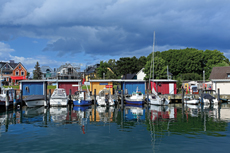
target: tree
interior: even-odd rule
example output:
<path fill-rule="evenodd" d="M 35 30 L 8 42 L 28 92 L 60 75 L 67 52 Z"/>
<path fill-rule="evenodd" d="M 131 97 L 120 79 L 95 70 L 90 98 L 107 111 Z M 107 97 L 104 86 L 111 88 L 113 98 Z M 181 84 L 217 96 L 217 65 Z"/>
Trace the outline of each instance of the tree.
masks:
<path fill-rule="evenodd" d="M 138 60 L 138 70 L 140 70 L 145 67 L 147 60 L 147 59 L 145 56 L 141 56 Z"/>
<path fill-rule="evenodd" d="M 200 74 L 194 73 L 188 73 L 180 75 L 183 77 L 180 79 L 185 80 L 202 80 L 203 79 L 202 76 L 198 75 Z"/>
<path fill-rule="evenodd" d="M 30 73 L 28 71 L 27 74 L 27 80 L 30 76 Z"/>
<path fill-rule="evenodd" d="M 33 71 L 33 79 L 40 80 L 38 79 L 42 79 L 42 74 L 39 63 L 37 62 L 34 68 L 36 69 Z"/>
<path fill-rule="evenodd" d="M 100 61 L 100 65 L 96 70 L 97 78 L 103 78 L 103 74 L 106 74 L 108 70 L 107 68 L 109 67 L 108 63 L 106 62 Z"/>
<path fill-rule="evenodd" d="M 154 60 L 154 79 L 166 79 L 167 77 L 167 66 L 165 64 L 165 60 L 164 60 L 160 57 L 156 57 L 155 55 Z M 145 72 L 146 76 L 145 75 L 145 80 L 153 79 L 153 70 L 152 59 L 150 58 L 148 58 L 148 60 L 143 71 Z M 151 74 L 151 79 L 150 77 Z M 152 56 L 152 53 L 151 54 Z"/>
<path fill-rule="evenodd" d="M 213 50 L 206 50 L 203 52 L 204 56 L 203 61 L 205 73 L 205 78 L 209 78 L 210 74 L 211 74 L 212 68 L 221 63 L 226 62 L 228 65 L 229 60 L 219 51 L 215 50 L 211 51 Z"/>
<path fill-rule="evenodd" d="M 132 58 L 128 57 L 121 58 L 116 62 L 118 73 L 119 71 L 118 75 L 125 75 L 126 77 L 126 74 L 133 74 L 138 72 L 139 70 L 140 72 L 139 63 L 138 59 L 134 56 Z"/>

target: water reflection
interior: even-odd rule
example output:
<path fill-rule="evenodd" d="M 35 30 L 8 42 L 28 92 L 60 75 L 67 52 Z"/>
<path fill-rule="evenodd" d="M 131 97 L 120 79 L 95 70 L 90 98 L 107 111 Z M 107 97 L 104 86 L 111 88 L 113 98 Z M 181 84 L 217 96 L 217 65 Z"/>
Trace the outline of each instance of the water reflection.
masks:
<path fill-rule="evenodd" d="M 218 132 L 225 131 L 228 125 L 229 124 L 226 123 L 230 121 L 230 104 L 224 104 L 220 105 L 178 105 L 158 106 L 152 105 L 143 107 L 127 105 L 123 108 L 119 106 L 104 107 L 100 106 L 94 107 L 96 106 L 75 107 L 71 106 L 65 107 L 49 107 L 51 108 L 40 107 L 30 108 L 24 107 L 20 110 L 11 110 L 5 111 L 0 113 L 0 124 L 1 132 L 3 131 L 7 132 L 10 124 L 31 124 L 37 127 L 37 125 L 46 127 L 61 124 L 78 124 L 84 134 L 85 132 L 84 128 L 89 124 L 96 125 L 110 125 L 110 123 L 114 123 L 121 129 L 129 129 L 138 125 L 145 125 L 148 131 L 155 132 L 165 132 L 172 134 L 196 134 L 203 131 L 208 135 L 216 135 L 221 136 Z"/>

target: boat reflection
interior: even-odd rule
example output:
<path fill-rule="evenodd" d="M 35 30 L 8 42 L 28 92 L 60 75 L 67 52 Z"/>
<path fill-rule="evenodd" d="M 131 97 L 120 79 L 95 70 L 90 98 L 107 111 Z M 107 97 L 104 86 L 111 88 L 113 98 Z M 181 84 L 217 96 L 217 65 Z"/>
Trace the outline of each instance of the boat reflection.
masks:
<path fill-rule="evenodd" d="M 48 113 L 49 111 L 49 114 L 51 118 L 51 122 L 59 123 L 65 121 L 66 121 L 68 111 L 67 107 L 50 107 Z"/>
<path fill-rule="evenodd" d="M 23 114 L 22 123 L 27 123 L 29 124 L 37 122 L 43 122 L 44 120 L 44 115 L 46 112 L 46 110 L 44 106 L 40 106 L 42 107 L 23 107 Z"/>
<path fill-rule="evenodd" d="M 128 121 L 137 121 L 135 122 L 144 121 L 145 119 L 145 110 L 144 108 L 137 105 L 126 105 L 125 110 L 125 120 Z"/>
<path fill-rule="evenodd" d="M 115 108 L 114 107 L 114 106 L 105 107 L 101 106 L 98 106 L 96 109 L 97 113 L 99 118 L 97 118 L 97 121 L 106 123 L 109 122 L 113 121 L 113 113 Z"/>

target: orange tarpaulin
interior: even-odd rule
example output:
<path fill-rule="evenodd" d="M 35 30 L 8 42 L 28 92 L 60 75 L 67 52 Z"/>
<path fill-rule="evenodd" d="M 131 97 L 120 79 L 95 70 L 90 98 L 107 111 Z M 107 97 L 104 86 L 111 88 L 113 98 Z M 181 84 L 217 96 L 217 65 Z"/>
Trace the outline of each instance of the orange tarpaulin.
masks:
<path fill-rule="evenodd" d="M 26 76 L 11 76 L 11 79 L 14 80 L 25 80 L 26 78 Z"/>

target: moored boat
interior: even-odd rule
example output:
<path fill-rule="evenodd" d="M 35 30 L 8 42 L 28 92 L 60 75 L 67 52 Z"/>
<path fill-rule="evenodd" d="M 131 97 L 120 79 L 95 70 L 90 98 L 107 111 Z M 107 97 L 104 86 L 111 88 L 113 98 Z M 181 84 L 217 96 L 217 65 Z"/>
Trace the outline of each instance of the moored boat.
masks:
<path fill-rule="evenodd" d="M 29 96 L 22 100 L 26 101 L 25 102 L 27 106 L 28 107 L 32 107 L 43 106 L 47 106 L 46 100 L 45 99 L 45 95 L 29 95 Z"/>
<path fill-rule="evenodd" d="M 96 97 L 97 103 L 98 105 L 103 106 L 108 106 L 106 105 L 110 106 L 115 105 L 115 102 L 113 101 L 115 101 L 112 97 L 110 91 L 111 90 L 104 89 L 100 91 L 98 96 Z"/>
<path fill-rule="evenodd" d="M 75 95 L 73 98 L 73 102 L 74 106 L 87 106 L 92 104 L 92 98 L 90 97 L 90 93 L 85 91 L 77 91 L 76 90 Z"/>
<path fill-rule="evenodd" d="M 129 95 L 125 96 L 125 100 L 127 104 L 144 105 L 142 104 L 144 104 L 144 100 L 143 93 L 142 94 L 139 90 L 138 92 L 138 86 L 135 93 L 134 91 L 132 94 L 133 95 Z"/>
<path fill-rule="evenodd" d="M 65 90 L 66 89 L 58 88 L 57 89 L 56 88 L 51 96 L 50 101 L 50 106 L 67 106 L 68 102 L 68 97 Z"/>
<path fill-rule="evenodd" d="M 9 105 L 12 105 L 14 101 L 14 89 L 12 88 L 3 88 L 1 89 L 0 98 L 0 106 L 5 106 L 6 104 L 6 93 L 8 90 L 9 94 Z M 20 100 L 16 100 L 16 104 L 18 101 Z"/>

